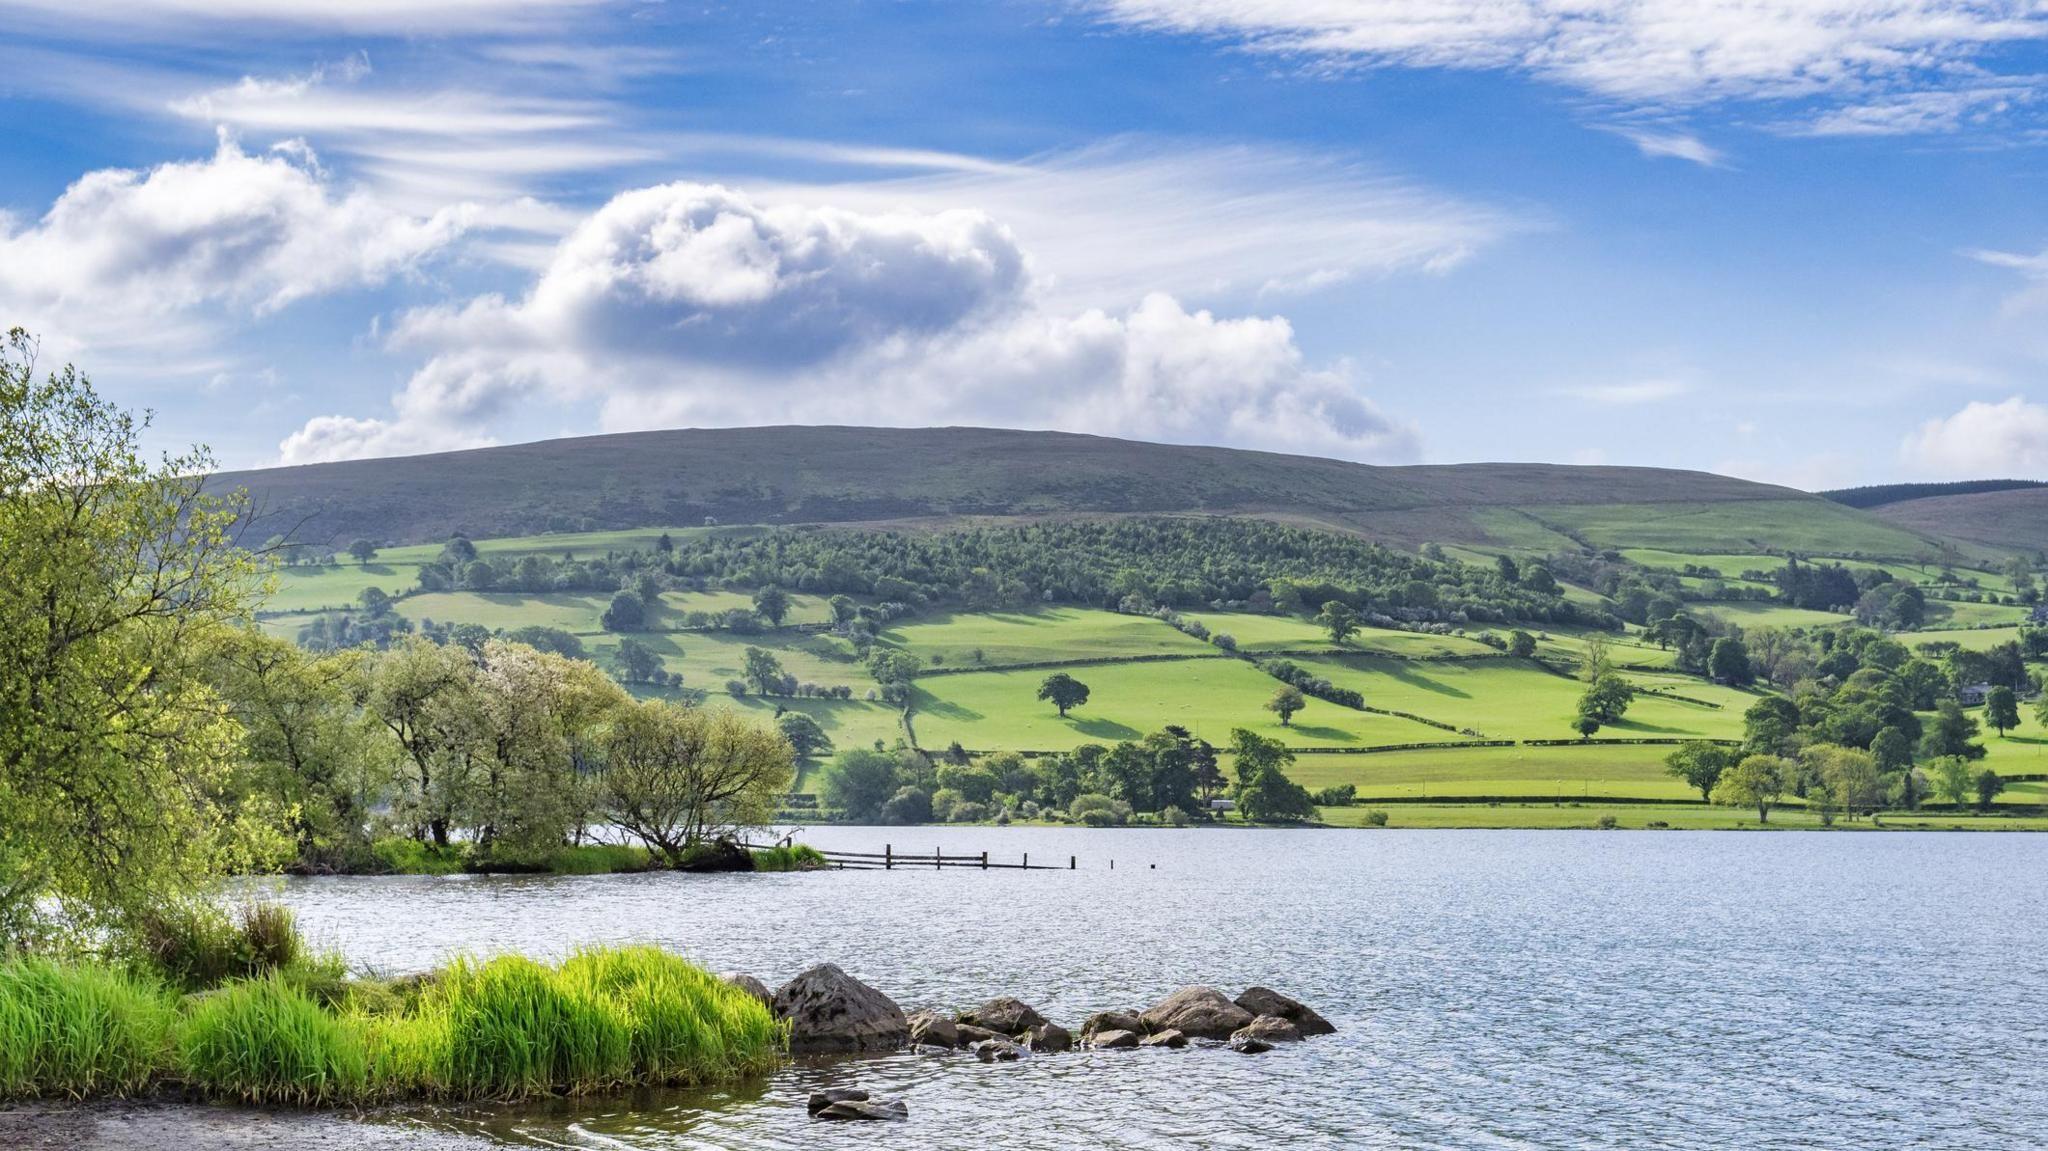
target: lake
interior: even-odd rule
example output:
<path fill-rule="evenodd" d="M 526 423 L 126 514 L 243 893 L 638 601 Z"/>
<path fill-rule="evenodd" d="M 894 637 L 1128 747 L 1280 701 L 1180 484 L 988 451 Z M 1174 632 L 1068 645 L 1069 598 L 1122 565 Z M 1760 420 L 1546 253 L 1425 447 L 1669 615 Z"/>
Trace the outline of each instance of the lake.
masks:
<path fill-rule="evenodd" d="M 828 828 L 804 836 L 822 848 L 966 852 L 1080 863 L 1078 871 L 839 872 L 786 875 L 291 880 L 284 894 L 315 941 L 389 973 L 426 969 L 457 951 L 557 956 L 583 943 L 651 942 L 776 985 L 813 962 L 833 961 L 904 1005 L 960 1009 L 1011 993 L 1072 1028 L 1096 1009 L 1144 1007 L 1184 984 L 1269 985 L 1320 1009 L 1340 1033 L 1253 1057 L 1222 1050 L 1078 1052 L 985 1066 L 961 1054 L 914 1054 L 791 1068 L 755 1088 L 426 1114 L 411 1120 L 525 1145 L 620 1148 L 1234 1148 L 1238 1147 L 1677 1148 L 2004 1148 L 2048 1145 L 2048 923 L 2039 911 L 2048 837 L 1987 834 L 959 829 Z M 859 1085 L 909 1102 L 911 1124 L 820 1125 L 807 1120 L 802 1099 L 819 1085 Z"/>

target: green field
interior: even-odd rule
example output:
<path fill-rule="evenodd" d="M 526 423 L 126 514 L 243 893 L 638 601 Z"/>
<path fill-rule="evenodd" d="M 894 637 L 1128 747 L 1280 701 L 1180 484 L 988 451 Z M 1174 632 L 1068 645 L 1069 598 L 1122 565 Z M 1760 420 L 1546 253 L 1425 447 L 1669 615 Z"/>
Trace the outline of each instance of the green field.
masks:
<path fill-rule="evenodd" d="M 1969 650 L 1983 651 L 2004 643 L 2017 641 L 2020 630 L 2016 627 L 1922 630 L 1898 634 L 1895 638 L 1912 649 L 1923 644 L 1951 642 Z"/>
<path fill-rule="evenodd" d="M 1389 829 L 1463 828 L 1529 829 L 1592 829 L 1605 817 L 1613 819 L 1616 830 L 1642 830 L 1655 821 L 1675 830 L 1792 830 L 1821 828 L 1820 818 L 1796 806 L 1773 808 L 1768 823 L 1759 827 L 1754 811 L 1699 805 L 1565 803 L 1443 804 L 1391 804 L 1375 809 L 1365 805 L 1321 808 L 1323 821 L 1337 827 L 1363 827 L 1369 811 L 1385 812 Z M 2048 817 L 1938 812 L 1921 812 L 1904 815 L 1886 813 L 1879 820 L 1836 821 L 1834 828 L 1847 831 L 1917 830 L 1950 830 L 2033 831 L 2048 830 Z"/>
<path fill-rule="evenodd" d="M 785 671 L 802 681 L 827 686 L 854 687 L 857 696 L 876 686 L 864 667 L 857 662 L 852 646 L 844 640 L 828 635 L 809 634 L 786 629 L 775 632 L 745 635 L 724 631 L 669 633 L 636 633 L 631 638 L 659 654 L 665 670 L 683 675 L 685 687 L 723 693 L 727 681 L 742 677 L 746 647 L 757 647 L 774 654 Z M 610 663 L 621 637 L 606 633 L 583 637 L 586 647 L 599 660 Z"/>
<path fill-rule="evenodd" d="M 1936 627 L 1968 628 L 1984 625 L 2017 625 L 2028 618 L 2030 609 L 2022 606 L 1964 602 L 1949 602 L 1929 600 L 1927 616 L 1930 625 Z"/>
<path fill-rule="evenodd" d="M 1486 747 L 1453 751 L 1421 750 L 1350 754 L 1300 754 L 1293 777 L 1311 789 L 1349 784 L 1355 787 L 1362 803 L 1372 799 L 1490 796 L 1523 796 L 1547 799 L 1561 798 L 1698 799 L 1698 794 L 1664 772 L 1664 757 L 1673 749 L 1667 745 L 1594 745 L 1567 747 Z"/>
<path fill-rule="evenodd" d="M 376 587 L 395 597 L 416 585 L 420 565 L 416 563 L 392 563 L 379 558 L 366 565 L 348 561 L 336 566 L 302 566 L 278 569 L 275 575 L 275 591 L 264 601 L 265 612 L 294 612 L 355 607 L 361 593 L 368 588 Z"/>
<path fill-rule="evenodd" d="M 1779 603 L 1756 601 L 1729 601 L 1696 605 L 1700 614 L 1713 616 L 1743 627 L 1832 627 L 1853 623 L 1852 617 L 1844 614 L 1794 607 Z"/>
<path fill-rule="evenodd" d="M 881 641 L 906 649 L 931 667 L 966 667 L 1163 655 L 1222 656 L 1220 649 L 1185 634 L 1152 617 L 1070 607 L 1050 607 L 1027 612 L 943 613 L 905 619 L 881 634 Z"/>

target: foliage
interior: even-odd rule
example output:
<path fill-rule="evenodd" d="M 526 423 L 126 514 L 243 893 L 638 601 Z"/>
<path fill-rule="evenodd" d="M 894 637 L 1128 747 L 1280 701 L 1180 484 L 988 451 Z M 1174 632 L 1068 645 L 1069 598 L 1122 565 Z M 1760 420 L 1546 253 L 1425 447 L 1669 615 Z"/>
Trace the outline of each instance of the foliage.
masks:
<path fill-rule="evenodd" d="M 1071 708 L 1085 704 L 1089 698 L 1089 687 L 1066 672 L 1056 672 L 1044 678 L 1036 694 L 1039 700 L 1052 702 L 1063 719 Z"/>
<path fill-rule="evenodd" d="M 1790 785 L 1793 765 L 1782 757 L 1760 754 L 1750 754 L 1722 773 L 1712 792 L 1712 803 L 1728 806 L 1754 806 L 1758 812 L 1759 822 L 1767 822 L 1770 809 L 1776 804 Z"/>
<path fill-rule="evenodd" d="M 1992 770 L 1986 769 L 1976 776 L 1974 785 L 1979 811 L 1988 811 L 1995 798 L 2007 788 L 2004 779 Z"/>
<path fill-rule="evenodd" d="M 1281 686 L 1266 704 L 1266 708 L 1278 715 L 1283 726 L 1289 726 L 1292 716 L 1305 706 L 1305 697 L 1298 687 L 1289 684 Z"/>
<path fill-rule="evenodd" d="M 286 968 L 302 957 L 303 945 L 290 910 L 275 903 L 250 902 L 231 913 L 206 900 L 190 899 L 153 908 L 134 917 L 126 929 L 128 944 L 150 969 L 176 987 L 191 991 L 209 988 L 231 979 L 256 976 Z"/>
<path fill-rule="evenodd" d="M 1294 762 L 1294 754 L 1282 744 L 1242 728 L 1232 731 L 1232 749 L 1236 758 L 1237 785 L 1234 797 L 1238 811 L 1246 820 L 1254 822 L 1300 822 L 1315 818 L 1315 803 L 1306 790 L 1286 775 L 1285 768 Z"/>
<path fill-rule="evenodd" d="M 767 825 L 794 775 L 790 744 L 779 733 L 729 711 L 679 707 L 661 700 L 629 704 L 617 710 L 597 743 L 603 766 L 599 776 L 606 818 L 678 866 L 689 847 L 708 841 L 732 838 L 742 830 Z"/>
<path fill-rule="evenodd" d="M 1714 789 L 1723 773 L 1736 762 L 1738 752 L 1732 749 L 1701 741 L 1693 741 L 1682 745 L 1666 758 L 1667 773 L 1700 791 L 1703 800 L 1711 802 Z"/>
<path fill-rule="evenodd" d="M 775 719 L 779 731 L 798 759 L 807 759 L 833 752 L 833 742 L 814 718 L 804 712 L 786 711 Z"/>
<path fill-rule="evenodd" d="M 2011 687 L 2000 685 L 1991 689 L 1985 699 L 1985 720 L 2002 738 L 2008 730 L 2020 725 L 2020 717 L 2015 693 Z"/>
<path fill-rule="evenodd" d="M 310 997 L 275 973 L 252 980 L 238 981 L 198 1000 L 177 1028 L 178 1062 L 195 1087 L 212 1096 L 248 1103 L 316 1105 L 356 1100 L 366 1095 L 371 1061 L 361 1031 L 323 1008 Z"/>
<path fill-rule="evenodd" d="M 59 1096 L 77 1098 L 132 1095 L 143 1091 L 157 1071 L 175 1014 L 174 998 L 151 978 L 110 968 L 60 964 L 44 957 L 0 962 L 0 1098 Z"/>

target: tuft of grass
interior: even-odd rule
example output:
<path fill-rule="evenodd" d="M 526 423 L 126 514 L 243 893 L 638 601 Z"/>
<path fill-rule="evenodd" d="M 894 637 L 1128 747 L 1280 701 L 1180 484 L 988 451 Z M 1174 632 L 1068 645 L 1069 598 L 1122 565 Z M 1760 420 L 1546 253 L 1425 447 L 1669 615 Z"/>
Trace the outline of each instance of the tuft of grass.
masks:
<path fill-rule="evenodd" d="M 63 965 L 44 959 L 24 959 L 0 965 L 0 1097 L 63 1096 L 123 1096 L 143 1090 L 162 1065 L 175 1012 L 172 996 L 157 981 L 113 968 Z"/>
<path fill-rule="evenodd" d="M 355 1101 L 367 1094 L 369 1061 L 363 1035 L 350 1018 L 338 1017 L 279 974 L 237 982 L 197 997 L 177 1029 L 178 1066 L 186 1085 L 209 1096 L 250 1103 L 316 1105 Z"/>
<path fill-rule="evenodd" d="M 293 965 L 305 956 L 305 948 L 291 910 L 275 903 L 251 902 L 232 912 L 202 899 L 159 906 L 140 915 L 129 926 L 126 942 L 135 956 L 173 985 L 186 990 L 200 990 L 218 985 L 230 979 L 252 977 Z"/>
<path fill-rule="evenodd" d="M 800 871 L 827 867 L 824 856 L 815 848 L 808 845 L 795 845 L 753 850 L 752 854 L 756 872 L 779 872 Z"/>

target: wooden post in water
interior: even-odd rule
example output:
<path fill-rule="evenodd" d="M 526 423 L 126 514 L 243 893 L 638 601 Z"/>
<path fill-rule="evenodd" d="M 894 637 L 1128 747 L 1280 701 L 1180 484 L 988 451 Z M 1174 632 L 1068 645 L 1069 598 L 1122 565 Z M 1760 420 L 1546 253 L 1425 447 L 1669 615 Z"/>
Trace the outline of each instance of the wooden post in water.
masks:
<path fill-rule="evenodd" d="M 1077 857 L 1070 855 L 1070 870 L 1074 870 L 1077 869 Z"/>
<path fill-rule="evenodd" d="M 1023 854 L 1023 868 L 1028 870 L 1030 866 L 1029 861 L 1029 854 L 1027 852 Z"/>
<path fill-rule="evenodd" d="M 893 845 L 889 844 L 885 844 L 885 870 L 893 870 Z"/>
<path fill-rule="evenodd" d="M 981 868 L 987 871 L 989 864 L 989 858 L 988 853 L 985 849 L 981 854 Z"/>

